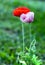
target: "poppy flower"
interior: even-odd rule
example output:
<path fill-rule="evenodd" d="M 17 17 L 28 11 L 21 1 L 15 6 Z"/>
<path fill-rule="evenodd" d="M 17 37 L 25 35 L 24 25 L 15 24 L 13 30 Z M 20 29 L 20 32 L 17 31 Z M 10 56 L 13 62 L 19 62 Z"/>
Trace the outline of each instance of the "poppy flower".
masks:
<path fill-rule="evenodd" d="M 13 15 L 19 17 L 20 17 L 20 15 L 24 13 L 25 15 L 27 12 L 31 12 L 30 11 L 28 8 L 24 7 L 19 7 L 13 10 Z"/>
<path fill-rule="evenodd" d="M 27 14 L 23 14 L 20 16 L 20 20 L 23 22 L 27 22 L 28 23 L 33 22 L 34 18 L 34 12 L 28 12 Z"/>
<path fill-rule="evenodd" d="M 19 7 L 13 10 L 13 15 L 21 18 L 19 19 L 23 22 L 27 22 L 28 23 L 33 22 L 34 18 L 34 12 L 31 12 L 28 8 L 24 7 Z"/>

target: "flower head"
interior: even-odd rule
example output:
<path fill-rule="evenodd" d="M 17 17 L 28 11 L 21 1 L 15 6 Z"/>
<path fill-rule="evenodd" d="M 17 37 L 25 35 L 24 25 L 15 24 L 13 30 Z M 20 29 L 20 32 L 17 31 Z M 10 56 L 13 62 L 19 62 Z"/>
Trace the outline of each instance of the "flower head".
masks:
<path fill-rule="evenodd" d="M 34 12 L 28 12 L 27 14 L 23 14 L 20 16 L 20 20 L 23 22 L 27 22 L 28 23 L 33 22 L 34 18 Z"/>
<path fill-rule="evenodd" d="M 19 19 L 23 22 L 27 22 L 28 23 L 33 22 L 34 18 L 34 12 L 30 12 L 30 10 L 28 8 L 24 7 L 19 7 L 13 10 L 13 15 L 21 18 Z"/>
<path fill-rule="evenodd" d="M 24 7 L 19 7 L 13 10 L 13 15 L 19 17 L 20 17 L 20 15 L 24 13 L 25 15 L 27 12 L 31 12 L 30 11 L 28 8 Z"/>

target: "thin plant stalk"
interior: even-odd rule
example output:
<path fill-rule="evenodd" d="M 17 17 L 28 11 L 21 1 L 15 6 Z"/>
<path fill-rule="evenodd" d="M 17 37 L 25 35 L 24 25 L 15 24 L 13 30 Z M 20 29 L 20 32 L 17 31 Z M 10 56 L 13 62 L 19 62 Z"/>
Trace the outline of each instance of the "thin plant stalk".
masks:
<path fill-rule="evenodd" d="M 30 46 L 31 44 L 31 40 L 32 42 L 31 37 L 32 36 L 31 29 L 32 23 L 30 23 L 29 27 L 29 31 L 30 41 Z M 30 47 L 29 48 L 30 50 Z"/>
<path fill-rule="evenodd" d="M 24 38 L 25 40 L 24 33 L 24 26 L 22 22 L 22 32 L 23 44 L 23 53 L 25 49 L 24 50 L 25 45 Z"/>
<path fill-rule="evenodd" d="M 32 40 L 32 35 L 31 31 L 32 23 L 30 23 L 29 28 L 30 33 L 29 31 L 30 41 L 30 48 L 29 49 L 33 51 L 36 51 L 35 45 L 36 43 L 35 34 L 33 39 Z"/>

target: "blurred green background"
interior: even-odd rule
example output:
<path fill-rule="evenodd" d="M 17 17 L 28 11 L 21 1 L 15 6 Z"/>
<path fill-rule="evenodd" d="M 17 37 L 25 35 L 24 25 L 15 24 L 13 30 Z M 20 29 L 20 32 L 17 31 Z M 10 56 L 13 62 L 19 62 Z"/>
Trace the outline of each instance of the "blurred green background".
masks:
<path fill-rule="evenodd" d="M 0 0 L 0 65 L 17 65 L 13 62 L 16 60 L 16 56 L 15 56 L 17 51 L 20 52 L 18 51 L 22 50 L 22 29 L 21 22 L 19 18 L 13 16 L 12 13 L 13 9 L 20 6 L 24 6 L 28 7 L 32 12 L 33 10 L 35 14 L 35 18 L 33 23 L 32 24 L 31 31 L 33 36 L 31 37 L 35 36 L 35 37 L 37 41 L 36 47 L 37 49 L 37 54 L 43 61 L 43 65 L 45 65 L 45 1 L 43 1 L 39 0 L 41 1 L 37 0 L 39 1 L 34 0 L 36 1 L 28 0 Z M 30 40 L 29 37 L 29 26 L 27 26 L 31 24 L 24 24 L 25 32 L 25 46 L 28 46 L 29 47 Z"/>

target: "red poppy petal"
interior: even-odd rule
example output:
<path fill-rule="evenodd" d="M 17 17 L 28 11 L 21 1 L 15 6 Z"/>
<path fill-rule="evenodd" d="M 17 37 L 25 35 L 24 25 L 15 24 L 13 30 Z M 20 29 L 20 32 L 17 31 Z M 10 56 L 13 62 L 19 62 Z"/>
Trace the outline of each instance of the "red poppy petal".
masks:
<path fill-rule="evenodd" d="M 16 16 L 20 17 L 20 16 L 23 12 L 25 14 L 31 11 L 27 8 L 25 7 L 19 7 L 13 10 L 13 15 Z"/>

